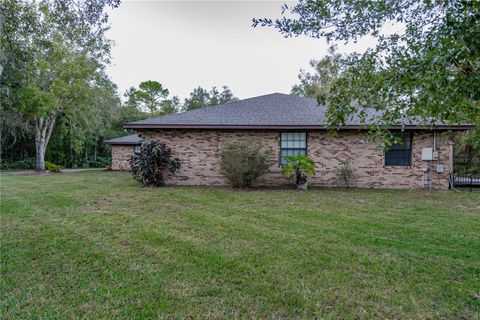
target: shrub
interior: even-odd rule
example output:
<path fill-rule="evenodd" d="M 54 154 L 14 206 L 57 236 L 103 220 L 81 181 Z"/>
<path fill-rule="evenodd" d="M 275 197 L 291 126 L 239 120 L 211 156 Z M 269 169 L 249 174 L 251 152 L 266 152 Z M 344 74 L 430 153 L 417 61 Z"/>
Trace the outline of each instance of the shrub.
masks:
<path fill-rule="evenodd" d="M 58 165 L 48 161 L 46 161 L 45 164 L 46 169 L 51 172 L 59 173 L 61 170 L 61 166 Z"/>
<path fill-rule="evenodd" d="M 221 162 L 220 160 L 221 169 L 227 178 L 231 186 L 243 188 L 250 187 L 254 184 L 258 177 L 266 173 L 271 164 L 271 160 L 270 160 L 272 153 L 271 149 L 265 149 L 260 143 L 241 142 L 239 143 L 232 143 L 226 144 L 221 152 Z"/>
<path fill-rule="evenodd" d="M 286 156 L 287 163 L 283 166 L 283 170 L 282 170 L 284 174 L 290 177 L 295 177 L 295 182 L 298 188 L 305 189 L 307 188 L 307 176 L 315 174 L 314 163 L 313 159 L 303 155 Z"/>
<path fill-rule="evenodd" d="M 178 158 L 173 158 L 171 155 L 171 149 L 166 146 L 165 144 L 150 140 L 146 140 L 141 143 L 140 152 L 135 152 L 133 156 L 129 159 L 129 163 L 134 179 L 141 183 L 144 186 L 155 186 L 157 187 L 165 185 L 165 174 L 168 171 L 174 174 L 176 170 L 180 168 L 180 162 Z"/>
<path fill-rule="evenodd" d="M 22 160 L 16 161 L 11 163 L 7 163 L 2 160 L 2 168 L 0 169 L 34 169 L 36 165 L 36 158 L 34 157 L 30 157 Z"/>
<path fill-rule="evenodd" d="M 107 157 L 103 157 L 99 156 L 95 159 L 97 160 L 90 160 L 87 165 L 89 166 L 87 167 L 98 168 L 105 167 L 111 163 L 111 159 Z"/>
<path fill-rule="evenodd" d="M 341 166 L 339 170 L 338 171 L 338 177 L 341 185 L 347 188 L 349 188 L 351 185 L 355 176 L 353 169 L 350 163 L 350 161 L 346 160 L 341 162 Z"/>

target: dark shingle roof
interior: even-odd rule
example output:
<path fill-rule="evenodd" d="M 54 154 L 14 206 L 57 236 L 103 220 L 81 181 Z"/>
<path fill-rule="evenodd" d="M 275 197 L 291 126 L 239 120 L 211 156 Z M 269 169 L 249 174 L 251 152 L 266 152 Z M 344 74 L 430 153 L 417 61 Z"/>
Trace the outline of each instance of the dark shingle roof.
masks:
<path fill-rule="evenodd" d="M 112 139 L 103 141 L 105 144 L 116 145 L 136 145 L 141 143 L 141 139 L 137 134 L 133 134 L 131 135 L 125 136 Z"/>
<path fill-rule="evenodd" d="M 257 129 L 320 128 L 325 128 L 327 107 L 318 105 L 315 99 L 277 93 L 257 97 L 241 100 L 220 105 L 212 106 L 181 113 L 167 115 L 133 122 L 125 124 L 123 128 L 136 129 L 161 128 L 217 128 L 232 129 L 236 128 L 249 129 Z M 358 116 L 352 116 L 342 128 L 364 128 Z M 404 126 L 419 127 L 420 123 L 413 121 L 403 121 Z M 366 118 L 374 118 L 378 113 L 372 109 Z"/>

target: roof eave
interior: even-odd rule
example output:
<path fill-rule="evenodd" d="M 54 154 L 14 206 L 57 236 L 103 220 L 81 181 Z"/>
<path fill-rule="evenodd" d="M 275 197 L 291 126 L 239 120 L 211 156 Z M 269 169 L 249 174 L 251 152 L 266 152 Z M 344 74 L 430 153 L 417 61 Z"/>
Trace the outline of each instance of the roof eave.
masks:
<path fill-rule="evenodd" d="M 205 125 L 193 124 L 142 124 L 128 123 L 122 126 L 125 129 L 228 129 L 233 130 L 237 129 L 248 130 L 293 130 L 297 129 L 310 130 L 328 130 L 329 128 L 323 125 L 220 125 L 214 124 L 210 125 L 206 124 Z M 397 129 L 420 130 L 470 130 L 475 127 L 472 125 L 440 125 L 432 126 L 410 125 L 392 125 L 385 129 Z M 362 125 L 347 125 L 337 128 L 337 130 L 369 130 L 368 126 Z"/>
<path fill-rule="evenodd" d="M 140 142 L 117 142 L 105 141 L 102 143 L 110 145 L 137 145 L 142 143 Z"/>

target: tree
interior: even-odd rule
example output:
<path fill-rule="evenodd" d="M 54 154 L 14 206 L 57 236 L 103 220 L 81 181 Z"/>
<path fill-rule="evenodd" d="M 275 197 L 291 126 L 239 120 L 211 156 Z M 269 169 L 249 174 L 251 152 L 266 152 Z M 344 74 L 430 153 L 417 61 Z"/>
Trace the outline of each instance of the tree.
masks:
<path fill-rule="evenodd" d="M 148 118 L 148 114 L 144 112 L 139 108 L 138 104 L 135 99 L 135 93 L 136 89 L 134 87 L 130 87 L 124 94 L 125 102 L 117 109 L 114 115 L 112 121 L 113 121 L 112 128 L 115 130 L 111 137 L 116 137 L 124 131 L 121 128 L 122 125 L 129 122 L 140 120 Z M 118 131 L 120 129 L 123 131 Z"/>
<path fill-rule="evenodd" d="M 190 93 L 190 97 L 185 99 L 183 109 L 185 111 L 194 110 L 200 108 L 208 106 L 216 105 L 239 100 L 233 94 L 231 90 L 227 86 L 223 86 L 220 92 L 215 86 L 209 91 L 201 87 L 196 88 Z"/>
<path fill-rule="evenodd" d="M 103 76 L 101 72 L 105 64 L 109 62 L 110 41 L 103 35 L 107 28 L 107 16 L 102 10 L 107 6 L 115 7 L 119 5 L 119 0 L 92 0 L 82 1 L 78 0 L 27 2 L 7 0 L 1 3 L 3 30 L 1 35 L 2 47 L 1 90 L 2 101 L 6 101 L 4 111 L 17 113 L 24 120 L 32 123 L 35 132 L 36 170 L 45 171 L 45 152 L 56 124 L 62 119 L 69 119 L 73 121 L 87 114 L 90 107 L 88 103 Z"/>
<path fill-rule="evenodd" d="M 183 107 L 184 111 L 188 111 L 197 109 L 205 107 L 210 105 L 210 97 L 209 92 L 205 89 L 201 87 L 200 87 L 193 89 L 193 90 L 190 94 L 189 98 L 184 99 L 184 103 Z"/>
<path fill-rule="evenodd" d="M 330 41 L 355 41 L 364 36 L 374 37 L 378 44 L 362 54 L 354 53 L 342 59 L 345 70 L 340 78 L 335 81 L 328 99 L 330 125 L 335 126 L 344 123 L 346 118 L 355 112 L 364 117 L 366 109 L 373 108 L 381 111 L 373 130 L 380 130 L 385 126 L 404 117 L 418 117 L 429 124 L 436 120 L 457 123 L 480 123 L 480 44 L 478 36 L 480 32 L 480 1 L 420 1 L 414 0 L 392 1 L 381 1 L 367 0 L 362 2 L 345 0 L 303 1 L 292 7 L 283 6 L 283 17 L 274 21 L 267 18 L 253 20 L 253 25 L 272 26 L 286 36 L 306 35 L 317 38 L 323 37 Z M 381 29 L 392 24 L 401 27 L 401 31 L 388 34 Z"/>
<path fill-rule="evenodd" d="M 165 115 L 175 113 L 179 111 L 180 109 L 180 100 L 178 96 L 174 96 L 170 99 L 167 99 L 162 102 L 160 110 L 160 115 Z"/>
<path fill-rule="evenodd" d="M 152 117 L 153 117 L 155 113 L 161 108 L 162 104 L 169 94 L 169 90 L 163 87 L 160 83 L 156 81 L 148 80 L 140 83 L 139 88 L 134 92 L 135 101 L 139 103 L 140 107 L 149 110 Z"/>
<path fill-rule="evenodd" d="M 319 60 L 314 59 L 310 61 L 310 66 L 314 69 L 314 74 L 301 69 L 299 76 L 300 83 L 293 86 L 291 92 L 292 94 L 300 96 L 320 99 L 323 97 L 329 96 L 334 83 L 340 76 L 343 70 L 341 62 L 342 56 L 336 50 L 336 46 L 330 46 L 328 55 Z"/>
<path fill-rule="evenodd" d="M 97 156 L 106 156 L 108 151 L 103 144 L 103 140 L 108 137 L 109 138 L 117 111 L 120 107 L 120 100 L 117 94 L 116 86 L 104 75 L 99 74 L 96 85 L 88 90 L 88 100 L 82 100 L 82 104 L 90 106 L 86 108 L 81 108 L 83 111 L 74 117 L 60 117 L 51 136 L 48 149 L 45 158 L 57 163 L 61 163 L 66 166 L 94 166 L 103 164 L 97 163 Z"/>
<path fill-rule="evenodd" d="M 36 170 L 43 171 L 45 167 L 45 152 L 56 122 L 62 117 L 79 120 L 84 117 L 90 107 L 86 102 L 91 91 L 96 75 L 97 63 L 89 58 L 83 53 L 71 52 L 62 38 L 59 37 L 50 43 L 48 48 L 44 48 L 33 61 L 31 71 L 24 87 L 19 91 L 20 103 L 17 108 L 26 118 L 34 121 L 35 131 L 35 140 L 37 159 Z"/>
<path fill-rule="evenodd" d="M 209 93 L 210 95 L 210 105 L 215 105 L 222 104 L 238 100 L 238 98 L 236 98 L 231 90 L 228 86 L 223 86 L 221 91 L 219 91 L 216 87 L 212 87 L 212 88 Z"/>

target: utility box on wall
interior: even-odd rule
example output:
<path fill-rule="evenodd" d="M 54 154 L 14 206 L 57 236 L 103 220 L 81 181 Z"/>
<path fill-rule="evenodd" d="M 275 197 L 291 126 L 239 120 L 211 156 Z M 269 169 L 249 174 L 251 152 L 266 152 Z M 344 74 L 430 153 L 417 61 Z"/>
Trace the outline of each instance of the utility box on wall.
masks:
<path fill-rule="evenodd" d="M 422 148 L 421 159 L 425 161 L 430 161 L 434 160 L 433 157 L 433 148 Z"/>
<path fill-rule="evenodd" d="M 422 148 L 422 160 L 427 161 L 439 160 L 438 159 L 438 152 L 433 150 L 433 148 L 429 147 L 427 148 Z"/>

